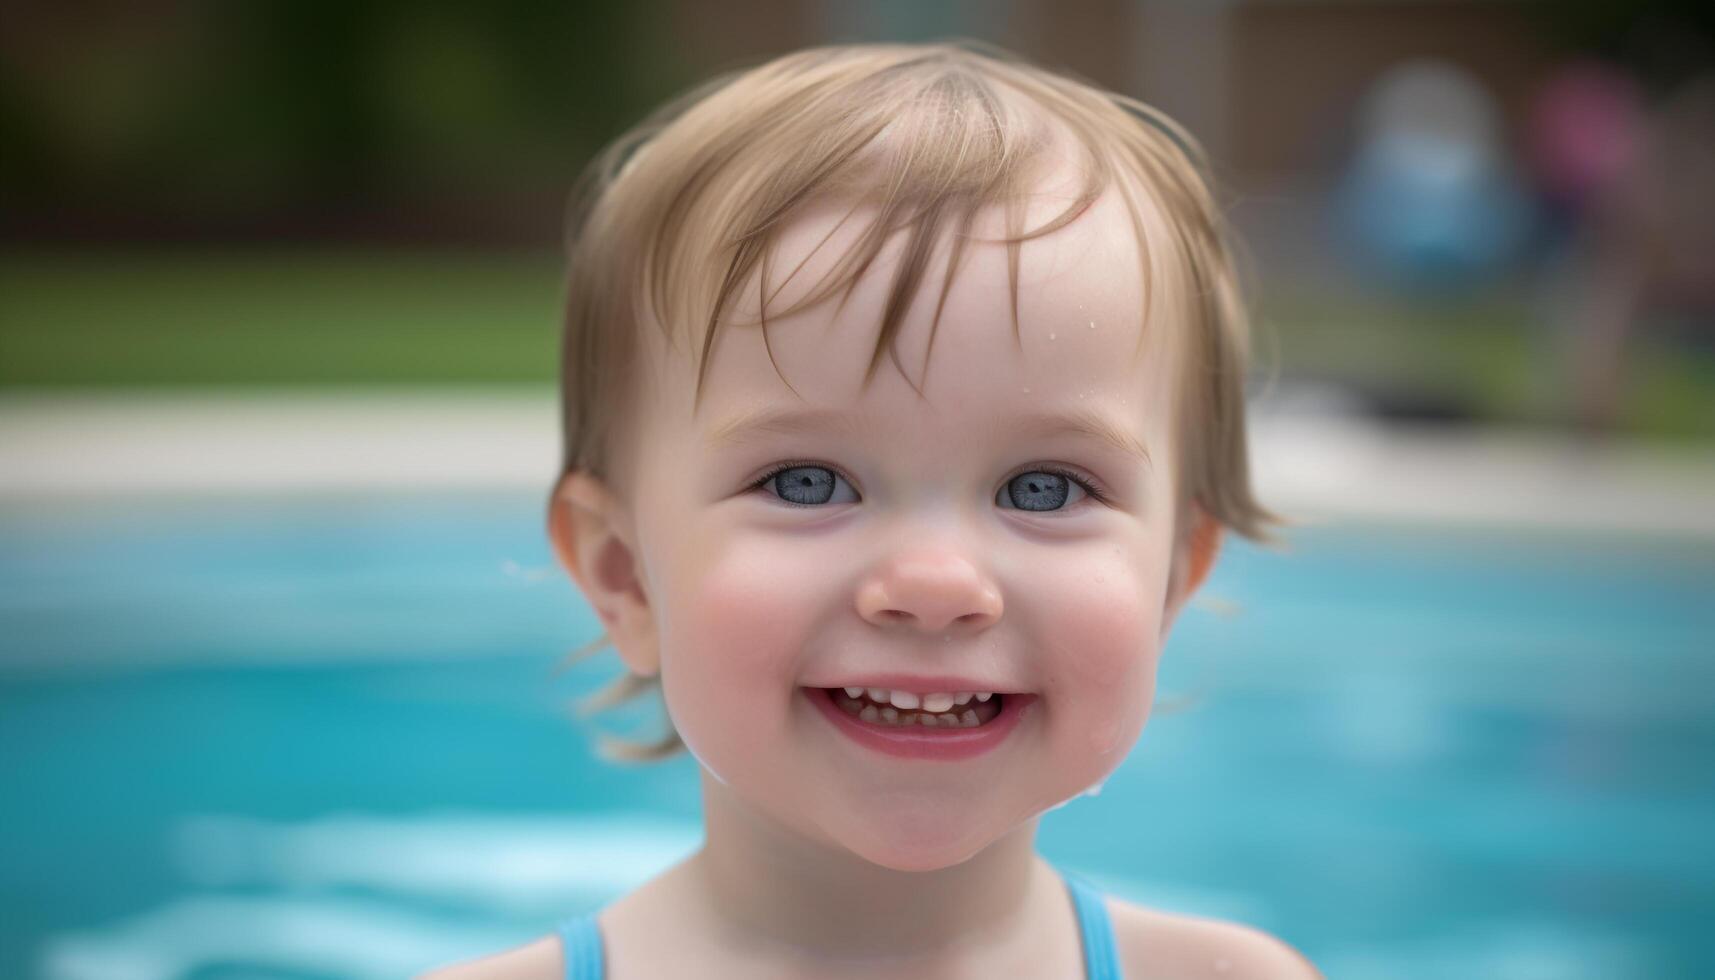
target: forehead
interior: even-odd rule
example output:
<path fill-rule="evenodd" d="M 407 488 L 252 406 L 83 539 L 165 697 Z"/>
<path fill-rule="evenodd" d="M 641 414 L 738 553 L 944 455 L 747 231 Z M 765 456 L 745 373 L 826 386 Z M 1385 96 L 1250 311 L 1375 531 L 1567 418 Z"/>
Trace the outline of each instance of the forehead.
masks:
<path fill-rule="evenodd" d="M 811 210 L 782 230 L 771 262 L 747 287 L 713 343 L 701 403 L 692 405 L 695 369 L 688 355 L 671 357 L 652 405 L 679 424 L 712 435 L 739 418 L 779 409 L 826 409 L 861 416 L 876 433 L 891 437 L 936 433 L 942 426 L 967 432 L 972 422 L 1030 414 L 1098 412 L 1151 446 L 1161 438 L 1158 423 L 1166 413 L 1173 339 L 1159 317 L 1145 330 L 1140 246 L 1125 200 L 1111 188 L 1069 225 L 1023 243 L 1019 251 L 1016 336 L 1003 211 L 995 207 L 979 214 L 936 322 L 952 234 L 938 243 L 894 342 L 865 382 L 905 239 L 900 233 L 858 280 L 843 305 L 835 298 L 787 316 L 776 315 L 810 293 L 865 229 L 865 213 L 831 203 Z M 1025 209 L 1025 227 L 1034 228 L 1064 210 L 1073 200 L 1070 182 L 1046 183 Z M 758 317 L 763 293 L 770 295 L 766 333 Z"/>

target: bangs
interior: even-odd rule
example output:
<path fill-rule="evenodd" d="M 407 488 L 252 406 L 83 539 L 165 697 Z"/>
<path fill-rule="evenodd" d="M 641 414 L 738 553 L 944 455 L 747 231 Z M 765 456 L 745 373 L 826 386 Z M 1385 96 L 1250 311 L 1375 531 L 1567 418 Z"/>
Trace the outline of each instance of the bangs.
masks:
<path fill-rule="evenodd" d="M 1136 237 L 1144 300 L 1137 344 L 1163 301 L 1152 284 L 1173 284 L 1172 296 L 1200 294 L 1195 255 L 1222 252 L 1191 157 L 1193 145 L 1171 121 L 1139 103 L 1022 65 L 1003 54 L 946 46 L 927 48 L 860 47 L 808 51 L 716 83 L 662 113 L 659 129 L 625 150 L 606 200 L 639 219 L 627 229 L 630 281 L 636 283 L 647 314 L 672 342 L 692 340 L 699 403 L 717 333 L 733 323 L 741 291 L 755 288 L 756 320 L 768 347 L 768 322 L 831 300 L 842 305 L 885 248 L 898 247 L 865 382 L 887 355 L 899 364 L 894 342 L 910 309 L 926 284 L 937 291 L 929 338 L 931 348 L 948 292 L 971 241 L 1006 245 L 1014 342 L 1019 345 L 1018 283 L 1021 243 L 1066 227 L 1111 188 L 1121 195 Z M 808 208 L 832 203 L 846 212 L 825 237 L 789 270 L 779 270 L 775 252 L 781 232 Z M 1066 207 L 1034 227 L 1024 227 L 1028 202 L 1062 150 L 1071 153 L 1077 181 Z M 827 272 L 791 305 L 776 310 L 771 304 L 817 252 L 861 212 L 865 223 Z M 972 237 L 978 215 L 990 208 L 1004 215 L 1004 235 L 987 239 Z M 628 190 L 674 186 L 676 193 L 628 205 Z M 948 241 L 944 265 L 932 267 L 941 242 Z"/>

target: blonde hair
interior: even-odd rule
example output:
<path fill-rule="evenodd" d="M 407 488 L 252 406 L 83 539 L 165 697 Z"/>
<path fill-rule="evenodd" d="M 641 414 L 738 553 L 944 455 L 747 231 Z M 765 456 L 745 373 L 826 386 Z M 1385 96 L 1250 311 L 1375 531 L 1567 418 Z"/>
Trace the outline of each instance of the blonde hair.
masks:
<path fill-rule="evenodd" d="M 1033 66 L 993 47 L 960 44 L 856 45 L 809 49 L 715 79 L 660 108 L 592 161 L 576 189 L 568 224 L 568 291 L 562 350 L 563 474 L 579 470 L 612 482 L 621 421 L 636 417 L 638 333 L 652 319 L 676 348 L 681 333 L 695 341 L 699 402 L 713 342 L 743 290 L 757 282 L 760 326 L 767 342 L 769 266 L 779 233 L 811 203 L 839 200 L 875 206 L 874 219 L 818 285 L 778 317 L 848 294 L 893 237 L 905 234 L 865 381 L 892 346 L 945 231 L 953 231 L 929 343 L 978 212 L 994 204 L 1005 207 L 1014 336 L 1018 340 L 1017 287 L 1021 243 L 1074 222 L 1109 186 L 1123 197 L 1139 244 L 1145 327 L 1165 294 L 1188 303 L 1177 403 L 1179 531 L 1192 500 L 1224 527 L 1252 540 L 1269 540 L 1268 525 L 1282 522 L 1254 499 L 1248 472 L 1243 392 L 1250 334 L 1222 216 L 1214 203 L 1201 150 L 1183 128 L 1145 104 Z M 1043 121 L 1068 133 L 1083 158 L 1082 185 L 1065 211 L 1034 229 L 1023 229 L 1024 202 L 1051 146 Z M 666 737 L 645 745 L 603 737 L 603 755 L 630 761 L 665 758 L 684 746 L 670 725 Z M 659 686 L 656 679 L 628 674 L 582 706 L 585 714 L 640 696 Z M 606 645 L 605 635 L 569 655 L 568 663 Z"/>

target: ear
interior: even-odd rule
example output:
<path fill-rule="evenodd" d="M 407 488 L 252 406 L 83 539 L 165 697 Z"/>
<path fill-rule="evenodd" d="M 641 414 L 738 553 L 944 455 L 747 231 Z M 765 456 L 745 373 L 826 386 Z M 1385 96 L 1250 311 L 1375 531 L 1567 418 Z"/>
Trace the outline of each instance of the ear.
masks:
<path fill-rule="evenodd" d="M 1192 524 L 1175 547 L 1162 626 L 1163 637 L 1168 632 L 1184 605 L 1202 584 L 1215 563 L 1224 534 L 1224 528 L 1196 502 L 1191 501 L 1187 518 Z"/>
<path fill-rule="evenodd" d="M 591 604 L 612 643 L 632 674 L 654 676 L 659 670 L 657 638 L 649 599 L 643 588 L 629 515 L 615 495 L 596 477 L 580 470 L 565 474 L 554 489 L 549 506 L 548 533 L 558 559 Z"/>

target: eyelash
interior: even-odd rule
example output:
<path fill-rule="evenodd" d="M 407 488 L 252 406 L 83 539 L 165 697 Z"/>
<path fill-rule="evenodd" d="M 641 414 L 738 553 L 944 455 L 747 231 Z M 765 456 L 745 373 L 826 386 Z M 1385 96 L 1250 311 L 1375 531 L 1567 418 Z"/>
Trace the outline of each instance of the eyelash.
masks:
<path fill-rule="evenodd" d="M 1102 504 L 1109 503 L 1109 496 L 1101 484 L 1092 477 L 1054 464 L 1041 464 L 1017 471 L 1006 479 L 1006 483 L 1027 473 L 1044 472 L 1060 476 L 1079 485 L 1089 497 Z M 782 473 L 789 470 L 802 467 L 818 467 L 830 470 L 854 486 L 856 482 L 838 468 L 825 463 L 809 461 L 797 461 L 778 464 L 750 485 L 750 491 L 760 490 Z M 787 506 L 812 509 L 820 505 L 799 504 L 779 498 Z"/>

